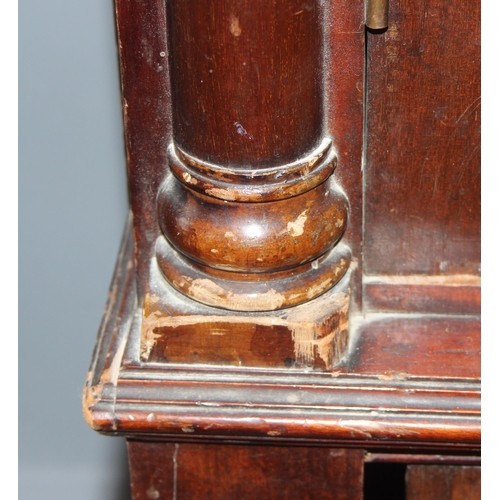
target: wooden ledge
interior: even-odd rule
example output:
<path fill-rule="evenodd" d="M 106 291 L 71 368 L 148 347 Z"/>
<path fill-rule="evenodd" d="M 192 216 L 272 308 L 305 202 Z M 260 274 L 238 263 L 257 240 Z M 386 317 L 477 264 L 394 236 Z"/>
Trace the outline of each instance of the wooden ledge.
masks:
<path fill-rule="evenodd" d="M 480 450 L 479 318 L 438 315 L 376 315 L 355 317 L 349 362 L 332 371 L 260 369 L 144 362 L 140 361 L 140 335 L 141 311 L 138 307 L 133 267 L 133 244 L 130 233 L 124 239 L 106 309 L 85 387 L 83 406 L 86 420 L 96 431 L 146 439 L 247 442 L 256 441 L 277 443 L 350 446 L 372 449 L 396 448 L 417 450 L 450 449 L 457 453 Z M 449 348 L 450 339 L 456 339 L 453 348 Z"/>

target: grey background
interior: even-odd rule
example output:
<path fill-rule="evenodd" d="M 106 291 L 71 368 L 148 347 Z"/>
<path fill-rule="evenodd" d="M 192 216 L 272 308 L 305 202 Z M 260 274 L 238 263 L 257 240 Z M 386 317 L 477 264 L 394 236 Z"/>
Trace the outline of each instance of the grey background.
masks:
<path fill-rule="evenodd" d="M 113 0 L 22 0 L 19 4 L 19 499 L 122 500 L 128 498 L 125 444 L 123 439 L 100 436 L 88 427 L 82 416 L 81 396 L 128 209 L 124 146 Z"/>

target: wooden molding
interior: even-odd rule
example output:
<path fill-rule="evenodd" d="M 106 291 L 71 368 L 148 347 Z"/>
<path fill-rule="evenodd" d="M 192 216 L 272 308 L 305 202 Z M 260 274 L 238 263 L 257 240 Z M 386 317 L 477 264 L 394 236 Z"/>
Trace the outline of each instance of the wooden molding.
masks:
<path fill-rule="evenodd" d="M 473 275 L 456 275 L 449 275 L 363 276 L 364 310 L 372 312 L 402 312 L 460 314 L 477 315 L 481 313 L 481 277 Z"/>
<path fill-rule="evenodd" d="M 247 443 L 256 441 L 278 444 L 309 444 L 320 446 L 358 447 L 374 451 L 386 448 L 403 450 L 454 450 L 453 454 L 477 452 L 480 446 L 480 390 L 478 358 L 459 340 L 469 337 L 475 345 L 479 339 L 479 324 L 471 318 L 442 316 L 440 322 L 434 317 L 416 319 L 397 315 L 376 315 L 372 318 L 355 317 L 350 362 L 329 371 L 317 371 L 304 366 L 292 372 L 271 368 L 224 367 L 179 363 L 161 363 L 141 360 L 141 310 L 138 306 L 132 253 L 133 244 L 130 232 L 123 245 L 85 389 L 83 406 L 87 422 L 97 431 L 144 439 L 211 442 L 216 441 Z M 457 341 L 453 349 L 449 349 L 451 339 Z M 397 361 L 391 365 L 387 358 Z M 405 345 L 412 347 L 401 352 Z"/>

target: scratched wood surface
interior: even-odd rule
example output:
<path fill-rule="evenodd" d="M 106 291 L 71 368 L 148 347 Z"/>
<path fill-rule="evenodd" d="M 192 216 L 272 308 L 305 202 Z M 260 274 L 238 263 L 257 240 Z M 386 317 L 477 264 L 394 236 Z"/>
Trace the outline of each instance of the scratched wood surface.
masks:
<path fill-rule="evenodd" d="M 366 167 L 365 174 L 364 272 L 368 274 L 469 274 L 478 275 L 480 260 L 480 45 L 480 2 L 445 1 L 413 2 L 406 0 L 390 0 L 389 29 L 384 34 L 368 34 Z"/>
<path fill-rule="evenodd" d="M 452 466 L 408 465 L 406 475 L 406 500 L 480 500 L 481 496 L 481 468 L 473 466 Z"/>
<path fill-rule="evenodd" d="M 84 394 L 84 414 L 90 426 L 103 433 L 117 433 L 128 436 L 162 436 L 179 440 L 205 439 L 210 440 L 258 439 L 263 441 L 372 448 L 454 450 L 464 452 L 477 451 L 480 437 L 480 398 L 478 350 L 479 334 L 477 318 L 433 316 L 422 317 L 378 314 L 358 322 L 357 341 L 350 365 L 325 372 L 231 368 L 145 362 L 140 357 L 140 317 L 137 313 L 137 297 L 134 285 L 133 247 L 130 232 L 124 240 Z"/>
<path fill-rule="evenodd" d="M 148 293 L 152 257 L 161 222 L 173 245 L 195 260 L 205 273 L 220 274 L 232 269 L 238 272 L 230 280 L 245 280 L 244 271 L 262 272 L 289 269 L 299 262 L 302 268 L 289 272 L 290 278 L 308 269 L 301 269 L 332 247 L 345 230 L 347 219 L 345 196 L 335 187 L 332 200 L 294 199 L 262 214 L 258 209 L 254 216 L 226 196 L 226 213 L 220 213 L 221 200 L 190 196 L 200 205 L 188 222 L 189 230 L 179 229 L 187 214 L 184 191 L 165 198 L 177 200 L 176 211 L 168 210 L 158 221 L 155 203 L 161 183 L 168 171 L 168 146 L 174 141 L 181 157 L 215 166 L 215 170 L 228 167 L 221 175 L 252 168 L 252 190 L 242 184 L 244 195 L 251 201 L 272 201 L 255 176 L 257 171 L 276 167 L 280 169 L 273 196 L 296 195 L 323 180 L 335 166 L 338 154 L 341 185 L 351 197 L 352 225 L 345 234 L 347 244 L 352 244 L 358 262 L 361 250 L 361 168 L 364 31 L 362 27 L 362 5 L 323 5 L 315 0 L 254 4 L 245 0 L 194 6 L 190 1 L 169 2 L 140 0 L 132 3 L 117 0 L 116 4 L 131 201 L 133 211 L 139 298 Z M 336 267 L 326 262 L 314 280 L 306 272 L 285 299 L 283 306 L 290 306 L 288 296 L 305 296 L 304 290 L 320 293 L 340 278 L 326 271 Z M 289 179 L 285 173 L 301 157 L 306 170 L 328 137 L 334 138 L 327 152 L 319 152 L 326 164 L 306 179 L 298 170 Z M 358 266 L 353 281 L 355 298 L 360 296 L 360 270 Z M 236 306 L 217 297 L 209 304 L 229 308 Z M 243 249 L 238 237 L 249 228 L 251 232 Z M 196 299 L 206 298 L 214 290 L 203 289 Z M 175 171 L 186 182 L 190 177 L 188 171 Z M 299 240 L 301 234 L 313 235 L 303 244 Z M 270 281 L 273 276 L 261 275 L 260 282 Z M 171 281 L 179 282 L 177 276 L 167 272 Z M 250 291 L 244 297 L 246 304 L 252 301 Z M 293 187 L 300 173 L 300 189 Z M 273 307 L 276 301 L 266 300 L 266 307 Z M 214 279 L 219 291 L 224 281 Z M 322 186 L 317 193 L 329 195 Z M 224 236 L 232 233 L 237 242 Z M 238 294 L 231 287 L 227 294 Z M 186 283 L 179 288 L 187 293 Z M 222 192 L 218 184 L 213 191 Z"/>
<path fill-rule="evenodd" d="M 268 446 L 211 445 L 203 444 L 180 444 L 128 441 L 133 500 L 148 500 L 156 498 L 223 500 L 231 499 L 254 500 L 266 499 L 311 500 L 361 500 L 363 483 L 363 450 L 299 448 Z"/>

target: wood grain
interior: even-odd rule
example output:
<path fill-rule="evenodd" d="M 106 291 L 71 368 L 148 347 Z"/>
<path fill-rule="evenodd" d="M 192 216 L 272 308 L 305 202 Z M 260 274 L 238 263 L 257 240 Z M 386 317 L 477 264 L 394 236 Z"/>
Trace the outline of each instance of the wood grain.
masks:
<path fill-rule="evenodd" d="M 123 109 L 127 158 L 130 201 L 133 213 L 136 253 L 136 263 L 139 297 L 143 296 L 148 283 L 150 259 L 154 254 L 154 242 L 160 233 L 156 212 L 155 200 L 158 188 L 167 171 L 166 153 L 171 136 L 169 74 L 166 59 L 167 44 L 165 0 L 139 0 L 131 2 L 127 0 L 115 0 L 121 75 Z"/>
<path fill-rule="evenodd" d="M 362 303 L 361 285 L 362 263 L 362 241 L 363 205 L 362 192 L 363 188 L 362 167 L 364 99 L 365 83 L 365 29 L 363 24 L 364 14 L 364 1 L 353 2 L 349 0 L 336 0 L 325 3 L 325 47 L 327 54 L 327 62 L 325 66 L 325 115 L 326 126 L 334 141 L 334 145 L 338 152 L 338 165 L 335 172 L 336 179 L 345 191 L 349 200 L 350 210 L 349 221 L 342 239 L 350 246 L 353 253 L 353 260 L 359 265 L 354 272 L 352 297 L 353 309 L 360 310 Z"/>
<path fill-rule="evenodd" d="M 319 3 L 315 0 L 302 0 L 255 2 L 244 0 L 205 2 L 187 0 L 168 2 L 169 37 L 174 135 L 176 143 L 186 152 L 207 161 L 232 168 L 271 166 L 285 164 L 294 160 L 315 147 L 321 138 L 322 118 L 322 82 L 319 76 L 321 69 L 322 39 Z"/>
<path fill-rule="evenodd" d="M 132 285 L 134 273 L 131 244 L 125 244 L 113 284 L 111 297 L 100 332 L 84 394 L 84 411 L 88 424 L 101 432 L 146 438 L 213 441 L 266 442 L 375 449 L 407 450 L 452 450 L 456 453 L 478 452 L 480 440 L 480 389 L 477 356 L 467 354 L 477 349 L 478 320 L 465 317 L 423 317 L 420 330 L 418 318 L 402 318 L 397 315 L 357 320 L 360 352 L 353 365 L 328 372 L 298 371 L 199 366 L 145 362 L 140 360 L 140 320 L 136 308 L 136 291 Z"/>
<path fill-rule="evenodd" d="M 406 317 L 375 315 L 361 326 L 359 332 L 359 342 L 349 362 L 349 370 L 355 373 L 370 373 L 388 377 L 426 376 L 441 377 L 479 378 L 481 373 L 480 356 L 480 320 L 476 317 L 410 315 Z"/>
<path fill-rule="evenodd" d="M 468 466 L 442 466 L 410 465 L 407 467 L 406 480 L 406 496 L 407 500 L 480 500 L 481 496 L 481 468 Z"/>
<path fill-rule="evenodd" d="M 153 498 L 173 498 L 219 500 L 235 498 L 248 499 L 330 500 L 361 500 L 363 480 L 363 454 L 361 450 L 298 448 L 291 448 L 271 446 L 252 446 L 162 443 L 129 441 L 128 446 L 131 468 L 131 481 L 134 500 L 149 500 Z"/>
<path fill-rule="evenodd" d="M 479 277 L 472 275 L 441 275 L 435 276 L 412 275 L 408 276 L 363 276 L 364 310 L 368 312 L 400 312 L 477 315 L 481 313 L 481 286 Z"/>
<path fill-rule="evenodd" d="M 202 6 L 189 1 L 174 1 L 167 4 L 172 106 L 173 142 L 169 148 L 168 162 L 173 174 L 166 177 L 157 197 L 161 230 L 172 249 L 164 246 L 157 253 L 159 266 L 170 285 L 192 299 L 208 305 L 238 311 L 261 311 L 282 309 L 312 300 L 337 284 L 349 266 L 350 252 L 338 253 L 335 248 L 345 229 L 348 217 L 348 200 L 331 175 L 335 167 L 337 154 L 324 124 L 324 66 L 327 50 L 323 41 L 325 28 L 323 6 L 317 0 L 255 3 L 244 0 L 233 2 L 219 0 Z M 315 274 L 305 264 L 320 270 Z"/>
<path fill-rule="evenodd" d="M 416 4 L 408 0 L 390 0 L 389 28 L 384 34 L 368 34 L 366 167 L 365 174 L 364 270 L 365 274 L 432 274 L 480 274 L 480 264 L 480 3 L 436 0 Z"/>

